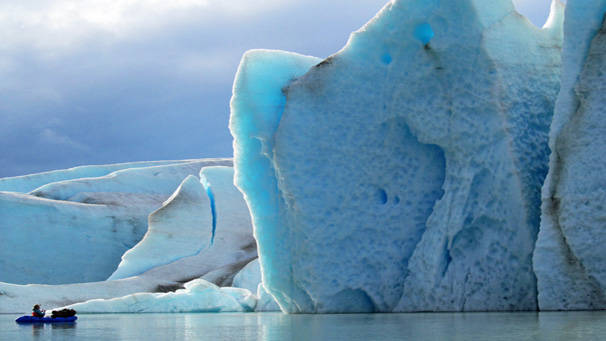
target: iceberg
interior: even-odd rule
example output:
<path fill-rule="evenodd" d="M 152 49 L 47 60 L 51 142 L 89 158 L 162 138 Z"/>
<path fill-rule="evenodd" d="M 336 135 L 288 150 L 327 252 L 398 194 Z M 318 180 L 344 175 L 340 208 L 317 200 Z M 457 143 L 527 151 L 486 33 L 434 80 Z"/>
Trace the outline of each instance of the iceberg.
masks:
<path fill-rule="evenodd" d="M 566 10 L 564 47 L 562 53 L 563 65 L 561 90 L 557 98 L 553 122 L 550 134 L 549 146 L 552 151 L 549 170 L 543 189 L 542 197 L 543 201 L 541 225 L 534 256 L 534 267 L 538 282 L 538 300 L 540 310 L 606 309 L 606 272 L 604 268 L 606 254 L 601 250 L 606 242 L 604 230 L 606 194 L 606 182 L 603 175 L 606 164 L 604 153 L 606 149 L 604 116 L 606 105 L 604 94 L 606 83 L 603 76 L 606 72 L 606 29 L 604 21 L 606 1 L 569 1 Z"/>
<path fill-rule="evenodd" d="M 606 166 L 606 126 L 602 121 L 606 67 L 606 0 L 584 2 L 571 0 L 565 11 L 562 2 L 553 0 L 549 20 L 541 29 L 516 12 L 510 0 L 485 1 L 481 0 L 393 0 L 351 38 L 343 49 L 325 60 L 282 51 L 254 50 L 244 54 L 235 79 L 231 104 L 230 129 L 234 138 L 234 162 L 229 159 L 187 160 L 83 167 L 0 180 L 0 229 L 4 244 L 0 251 L 0 313 L 16 313 L 34 301 L 48 307 L 71 307 L 82 313 L 159 312 L 282 311 L 289 313 L 338 313 L 361 312 L 560 310 L 606 309 L 606 257 L 600 248 L 606 241 L 603 230 L 606 181 L 600 176 Z"/>
<path fill-rule="evenodd" d="M 516 12 L 510 0 L 420 1 L 397 0 L 389 2 L 374 19 L 352 35 L 343 50 L 324 60 L 275 51 L 250 51 L 244 55 L 235 80 L 231 108 L 230 129 L 234 138 L 235 183 L 244 194 L 251 211 L 263 277 L 263 285 L 286 313 L 298 313 L 511 310 L 537 310 L 537 285 L 532 259 L 540 221 L 541 187 L 548 170 L 548 134 L 560 81 L 563 4 L 554 0 L 548 24 L 541 30 Z"/>

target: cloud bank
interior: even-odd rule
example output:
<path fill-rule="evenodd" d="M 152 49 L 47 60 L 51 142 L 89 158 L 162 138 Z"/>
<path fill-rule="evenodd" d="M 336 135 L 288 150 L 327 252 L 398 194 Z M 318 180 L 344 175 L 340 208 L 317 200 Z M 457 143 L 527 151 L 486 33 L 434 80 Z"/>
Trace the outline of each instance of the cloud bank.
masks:
<path fill-rule="evenodd" d="M 83 165 L 152 160 L 231 156 L 232 150 L 228 124 L 232 82 L 242 53 L 254 48 L 280 49 L 325 58 L 336 52 L 346 43 L 350 33 L 361 27 L 385 5 L 386 0 L 369 0 L 353 5 L 348 1 L 290 0 L 228 0 L 102 0 L 91 2 L 72 0 L 43 0 L 25 1 L 11 0 L 0 3 L 0 148 L 0 178 Z M 547 16 L 550 0 L 517 1 L 515 6 L 540 26 Z"/>

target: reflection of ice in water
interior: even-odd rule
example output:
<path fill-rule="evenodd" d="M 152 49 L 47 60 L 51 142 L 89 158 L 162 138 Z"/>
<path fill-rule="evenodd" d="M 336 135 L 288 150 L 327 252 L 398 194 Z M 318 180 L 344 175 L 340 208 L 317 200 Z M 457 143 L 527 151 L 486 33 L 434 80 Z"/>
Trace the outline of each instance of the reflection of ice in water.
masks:
<path fill-rule="evenodd" d="M 19 336 L 15 333 L 15 337 L 4 337 L 4 331 L 10 328 L 4 326 L 5 322 L 3 318 L 0 322 L 0 339 L 13 340 L 26 340 L 26 335 L 30 334 L 35 338 L 48 338 L 49 335 L 52 335 L 53 339 L 58 338 L 56 339 L 69 340 L 75 337 L 75 329 L 78 323 L 43 323 L 21 324 L 17 324 L 13 322 L 18 328 Z M 13 317 L 11 314 L 9 317 Z"/>
<path fill-rule="evenodd" d="M 0 315 L 0 338 L 8 340 L 24 340 L 33 338 L 67 340 L 95 339 L 118 340 L 130 339 L 135 340 L 228 340 L 384 340 L 400 339 L 425 340 L 464 340 L 479 339 L 502 340 L 531 339 L 551 340 L 558 339 L 604 339 L 606 335 L 606 311 L 580 311 L 582 312 L 454 313 L 372 314 L 287 315 L 280 313 L 161 314 L 103 314 L 81 315 L 77 323 L 17 325 L 14 321 L 18 316 L 12 315 Z"/>

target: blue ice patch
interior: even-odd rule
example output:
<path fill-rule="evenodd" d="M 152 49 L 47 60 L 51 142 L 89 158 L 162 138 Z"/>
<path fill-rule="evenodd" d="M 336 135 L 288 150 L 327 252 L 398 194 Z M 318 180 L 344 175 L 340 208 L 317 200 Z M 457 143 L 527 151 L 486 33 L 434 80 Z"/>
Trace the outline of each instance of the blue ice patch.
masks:
<path fill-rule="evenodd" d="M 414 32 L 414 37 L 418 40 L 424 45 L 428 44 L 435 34 L 431 27 L 428 23 L 423 23 L 416 26 Z"/>

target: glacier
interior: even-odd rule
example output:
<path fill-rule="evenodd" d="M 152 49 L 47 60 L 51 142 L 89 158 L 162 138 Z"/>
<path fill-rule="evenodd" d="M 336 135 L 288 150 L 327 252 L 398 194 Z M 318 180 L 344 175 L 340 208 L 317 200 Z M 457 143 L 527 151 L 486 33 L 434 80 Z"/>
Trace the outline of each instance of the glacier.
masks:
<path fill-rule="evenodd" d="M 99 281 L 107 279 L 117 267 L 123 254 L 140 241 L 147 232 L 149 214 L 159 208 L 185 177 L 192 174 L 197 176 L 202 167 L 220 165 L 232 166 L 232 159 L 208 159 L 191 161 L 143 164 L 138 163 L 131 169 L 125 165 L 105 166 L 96 172 L 93 167 L 83 167 L 87 172 L 80 171 L 85 176 L 108 169 L 123 168 L 109 174 L 98 177 L 86 177 L 47 183 L 28 193 L 0 191 L 0 232 L 3 236 L 3 242 L 14 247 L 0 247 L 0 282 L 19 284 L 61 284 Z M 23 183 L 38 185 L 50 175 L 43 174 L 3 179 L 4 186 L 25 188 Z M 50 174 L 56 174 L 71 173 L 75 171 L 57 171 Z M 71 264 L 69 268 L 63 265 L 67 262 Z"/>
<path fill-rule="evenodd" d="M 204 159 L 169 163 L 160 166 L 156 163 L 131 169 L 122 165 L 107 165 L 96 171 L 93 166 L 82 167 L 88 170 L 86 175 L 123 166 L 120 171 L 97 177 L 74 178 L 44 184 L 46 173 L 24 177 L 29 182 L 42 183 L 43 190 L 26 193 L 0 191 L 0 211 L 4 258 L 0 265 L 0 313 L 13 313 L 31 305 L 32 299 L 46 307 L 59 307 L 86 301 L 98 302 L 145 293 L 164 293 L 185 289 L 189 282 L 198 280 L 229 288 L 236 276 L 246 265 L 258 259 L 250 215 L 242 194 L 233 184 L 232 159 Z M 247 267 L 239 282 L 255 291 L 237 311 L 253 310 L 261 274 L 258 266 Z M 24 182 L 23 179 L 5 178 L 4 184 Z M 215 305 L 208 310 L 234 309 Z M 167 189 L 170 183 L 177 186 L 172 194 Z M 133 236 L 133 223 L 140 227 L 137 234 Z M 154 178 L 158 178 L 158 186 L 154 186 Z M 33 192 L 50 197 L 35 196 Z M 87 303 L 90 308 L 98 303 Z M 211 206 L 210 191 L 214 202 Z M 205 297 L 217 296 L 207 293 Z"/>
<path fill-rule="evenodd" d="M 281 311 L 288 313 L 563 310 L 606 309 L 606 281 L 603 227 L 606 183 L 602 182 L 606 129 L 602 121 L 606 42 L 606 0 L 552 2 L 550 17 L 543 28 L 537 28 L 515 10 L 510 0 L 487 1 L 477 0 L 392 0 L 366 25 L 352 34 L 345 48 L 326 59 L 273 50 L 252 50 L 244 54 L 236 75 L 231 103 L 230 129 L 234 138 L 234 159 L 213 159 L 142 162 L 75 168 L 0 180 L 0 232 L 3 236 L 0 261 L 0 313 L 20 312 L 34 301 L 46 307 L 71 307 L 82 313 Z"/>
<path fill-rule="evenodd" d="M 234 137 L 235 183 L 243 192 L 252 212 L 264 286 L 286 313 L 427 311 L 537 310 L 537 286 L 532 261 L 539 225 L 542 184 L 548 170 L 548 133 L 560 84 L 563 4 L 555 0 L 548 24 L 541 30 L 516 13 L 511 1 L 391 1 L 375 18 L 353 35 L 341 51 L 322 61 L 275 51 L 251 51 L 244 56 L 235 79 L 230 128 Z"/>

